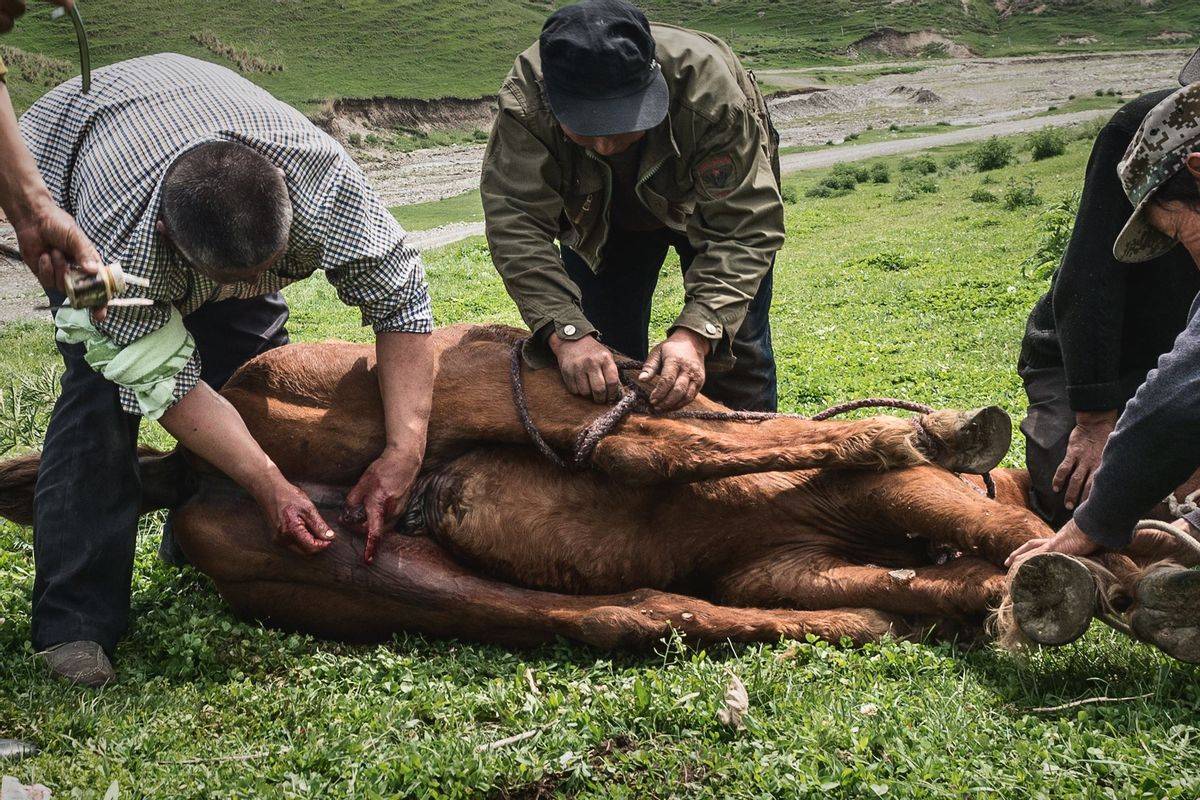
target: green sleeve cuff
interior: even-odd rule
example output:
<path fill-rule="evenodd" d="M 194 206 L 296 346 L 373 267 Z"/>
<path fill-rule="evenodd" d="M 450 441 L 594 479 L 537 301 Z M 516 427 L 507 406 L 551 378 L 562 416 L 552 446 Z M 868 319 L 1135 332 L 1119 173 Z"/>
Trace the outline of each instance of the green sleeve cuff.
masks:
<path fill-rule="evenodd" d="M 556 360 L 548 342 L 551 333 L 557 333 L 560 339 L 567 341 L 574 341 L 596 333 L 596 329 L 587 319 L 579 308 L 573 307 L 558 317 L 530 327 L 534 330 L 533 335 L 526 341 L 522 351 L 526 365 L 533 369 L 547 368 L 556 365 Z"/>
<path fill-rule="evenodd" d="M 732 369 L 736 360 L 732 352 L 733 331 L 716 315 L 701 306 L 690 302 L 684 308 L 670 329 L 683 328 L 693 331 L 710 342 L 710 352 L 705 365 L 713 372 L 723 372 Z"/>
<path fill-rule="evenodd" d="M 178 375 L 195 353 L 195 341 L 184 326 L 179 311 L 173 307 L 167 324 L 121 348 L 96 330 L 87 309 L 62 308 L 55 314 L 56 338 L 61 343 L 81 343 L 85 345 L 87 363 L 108 380 L 133 392 L 142 415 L 155 421 L 176 402 L 175 392 Z"/>

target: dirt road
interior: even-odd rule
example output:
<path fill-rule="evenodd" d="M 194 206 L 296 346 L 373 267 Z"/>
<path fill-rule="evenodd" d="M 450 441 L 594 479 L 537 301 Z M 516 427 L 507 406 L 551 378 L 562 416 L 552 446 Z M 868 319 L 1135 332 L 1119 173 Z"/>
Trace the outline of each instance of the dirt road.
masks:
<path fill-rule="evenodd" d="M 854 161 L 882 156 L 909 153 L 942 146 L 983 140 L 992 136 L 1006 136 L 1034 131 L 1047 127 L 1066 126 L 1112 115 L 1110 110 L 1096 110 L 1065 114 L 1006 121 L 916 137 L 856 145 L 845 145 L 808 152 L 787 154 L 781 157 L 781 167 L 784 174 L 832 166 L 838 163 Z"/>

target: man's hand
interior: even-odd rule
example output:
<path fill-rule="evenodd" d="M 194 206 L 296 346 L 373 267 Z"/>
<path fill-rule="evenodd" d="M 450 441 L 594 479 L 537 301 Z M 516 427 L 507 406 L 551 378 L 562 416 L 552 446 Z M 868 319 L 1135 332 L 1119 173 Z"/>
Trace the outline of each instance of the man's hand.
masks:
<path fill-rule="evenodd" d="M 569 392 L 582 397 L 589 397 L 597 404 L 612 404 L 619 398 L 621 386 L 619 373 L 612 353 L 593 336 L 586 336 L 577 340 L 563 340 L 555 332 L 549 336 L 549 345 L 557 358 L 562 378 Z"/>
<path fill-rule="evenodd" d="M 1010 568 L 1034 555 L 1053 552 L 1076 556 L 1086 556 L 1099 550 L 1100 546 L 1092 540 L 1071 520 L 1056 534 L 1048 538 L 1031 540 L 1014 550 L 1005 562 L 1005 566 Z"/>
<path fill-rule="evenodd" d="M 93 275 L 104 265 L 100 255 L 72 217 L 48 199 L 27 215 L 12 221 L 23 258 L 45 289 L 65 293 L 65 275 L 73 265 Z"/>
<path fill-rule="evenodd" d="M 394 523 L 405 507 L 422 462 L 422 452 L 405 452 L 398 448 L 388 448 L 366 471 L 346 498 L 342 520 L 344 524 L 354 525 L 366 534 L 364 558 L 368 564 L 372 562 L 379 542 L 385 529 Z"/>
<path fill-rule="evenodd" d="M 1065 492 L 1064 505 L 1069 510 L 1081 505 L 1091 491 L 1094 475 L 1100 464 L 1105 444 L 1116 424 L 1120 412 L 1114 410 L 1102 412 L 1077 412 L 1076 417 L 1076 426 L 1071 432 L 1066 454 L 1053 479 L 1052 487 L 1055 492 Z"/>
<path fill-rule="evenodd" d="M 24 0 L 0 0 L 0 33 L 5 33 L 11 30 L 16 19 L 25 13 L 26 7 Z M 68 8 L 72 6 L 72 0 L 49 0 L 52 4 Z"/>
<path fill-rule="evenodd" d="M 646 381 L 657 375 L 661 376 L 650 397 L 651 405 L 659 412 L 669 412 L 685 406 L 693 401 L 705 383 L 706 375 L 704 361 L 711 348 L 709 341 L 693 331 L 683 328 L 676 328 L 667 339 L 652 350 L 639 376 L 640 380 Z"/>
<path fill-rule="evenodd" d="M 322 517 L 306 494 L 277 473 L 264 481 L 263 485 L 252 487 L 251 491 L 273 531 L 276 542 L 304 555 L 314 555 L 323 551 L 332 543 L 335 533 Z"/>

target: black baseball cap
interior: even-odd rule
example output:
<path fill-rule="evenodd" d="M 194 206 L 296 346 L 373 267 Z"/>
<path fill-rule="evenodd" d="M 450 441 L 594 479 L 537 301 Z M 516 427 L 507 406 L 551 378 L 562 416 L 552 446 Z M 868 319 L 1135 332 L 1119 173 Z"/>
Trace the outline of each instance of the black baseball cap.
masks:
<path fill-rule="evenodd" d="M 662 122 L 668 113 L 669 91 L 660 66 L 655 58 L 655 43 L 645 14 L 624 0 L 586 0 L 558 10 L 546 20 L 539 42 L 543 74 L 551 110 L 559 121 L 572 131 L 584 136 L 607 136 L 651 129 Z"/>
<path fill-rule="evenodd" d="M 1187 86 L 1200 80 L 1200 48 L 1192 56 L 1183 68 L 1179 76 L 1179 83 L 1183 86 Z"/>

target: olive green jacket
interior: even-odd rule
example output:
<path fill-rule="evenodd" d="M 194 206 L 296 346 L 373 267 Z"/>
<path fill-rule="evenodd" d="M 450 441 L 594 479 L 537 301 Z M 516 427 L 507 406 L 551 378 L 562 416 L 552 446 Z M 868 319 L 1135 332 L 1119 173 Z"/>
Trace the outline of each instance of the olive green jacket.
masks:
<path fill-rule="evenodd" d="M 698 253 L 685 277 L 686 302 L 674 325 L 697 332 L 713 344 L 709 368 L 722 369 L 732 366 L 731 343 L 762 280 L 784 240 L 784 217 L 778 177 L 778 139 L 755 81 L 723 42 L 704 33 L 658 24 L 652 26 L 657 55 L 671 95 L 668 118 L 646 134 L 636 192 L 649 211 L 670 229 L 686 234 Z M 552 114 L 544 93 L 537 43 L 518 57 L 499 94 L 499 114 L 492 130 L 484 162 L 481 187 L 487 235 L 493 261 L 530 330 L 539 333 L 526 349 L 526 358 L 533 367 L 553 363 L 544 341 L 551 329 L 568 341 L 596 331 L 581 309 L 579 288 L 567 276 L 555 239 L 572 249 L 595 271 L 609 233 L 610 170 L 604 160 L 567 139 Z"/>

